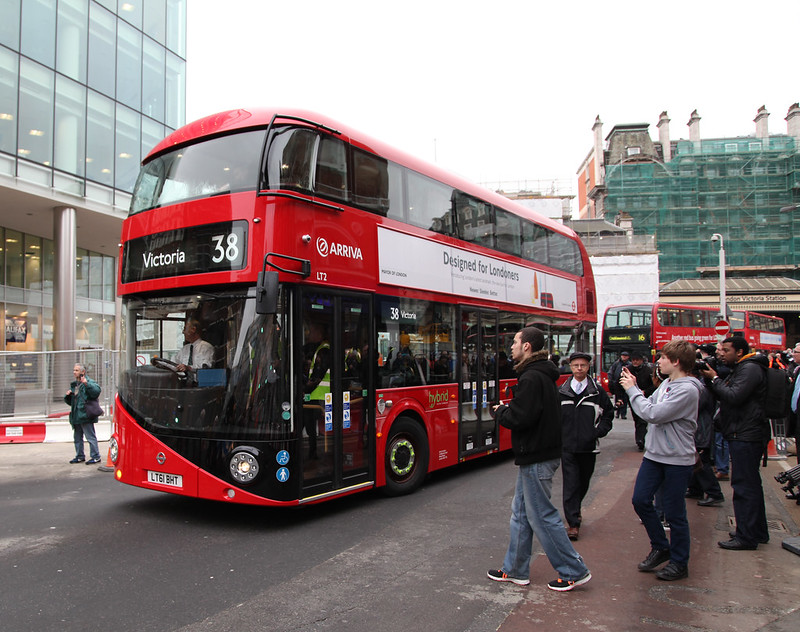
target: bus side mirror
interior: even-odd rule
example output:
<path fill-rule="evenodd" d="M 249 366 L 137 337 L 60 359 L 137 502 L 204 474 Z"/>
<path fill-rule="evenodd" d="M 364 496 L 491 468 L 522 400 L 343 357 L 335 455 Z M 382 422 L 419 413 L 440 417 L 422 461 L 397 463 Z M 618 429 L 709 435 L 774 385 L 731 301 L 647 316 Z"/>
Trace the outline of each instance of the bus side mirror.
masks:
<path fill-rule="evenodd" d="M 276 314 L 278 305 L 278 279 L 279 275 L 277 271 L 263 271 L 258 274 L 256 290 L 256 313 L 261 314 Z"/>

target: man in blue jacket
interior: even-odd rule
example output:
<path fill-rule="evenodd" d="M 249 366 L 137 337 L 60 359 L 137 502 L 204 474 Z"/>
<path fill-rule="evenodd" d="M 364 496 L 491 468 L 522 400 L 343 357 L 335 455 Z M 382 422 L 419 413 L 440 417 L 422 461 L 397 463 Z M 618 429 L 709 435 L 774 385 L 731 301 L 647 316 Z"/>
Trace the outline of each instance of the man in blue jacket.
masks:
<path fill-rule="evenodd" d="M 556 383 L 559 374 L 556 366 L 549 360 L 542 331 L 534 327 L 526 327 L 515 335 L 511 350 L 518 378 L 517 386 L 512 387 L 513 397 L 509 403 L 496 406 L 494 411 L 500 425 L 510 429 L 515 462 L 519 467 L 510 523 L 510 541 L 501 569 L 487 571 L 491 580 L 528 585 L 534 532 L 538 538 L 547 557 L 559 576 L 547 585 L 554 591 L 568 591 L 591 580 L 591 574 L 569 540 L 559 513 L 550 500 L 553 476 L 560 463 L 562 440 L 560 405 Z"/>
<path fill-rule="evenodd" d="M 614 406 L 605 391 L 588 375 L 592 356 L 583 352 L 575 352 L 569 356 L 569 364 L 573 377 L 562 384 L 558 392 L 561 402 L 563 451 L 561 455 L 563 503 L 564 516 L 567 523 L 567 533 L 570 540 L 577 540 L 582 519 L 581 504 L 589 488 L 596 462 L 600 438 L 606 436 L 613 426 Z"/>
<path fill-rule="evenodd" d="M 702 372 L 704 376 L 712 379 L 710 388 L 720 403 L 720 420 L 722 434 L 728 443 L 731 461 L 731 486 L 733 490 L 733 507 L 736 520 L 736 530 L 730 540 L 717 542 L 720 547 L 727 550 L 755 550 L 759 543 L 766 543 L 769 538 L 763 490 L 759 467 L 761 457 L 770 435 L 770 427 L 764 415 L 762 405 L 765 389 L 766 357 L 750 352 L 748 341 L 740 336 L 731 336 L 721 342 L 720 359 L 733 369 L 726 379 L 721 379 L 712 367 Z"/>

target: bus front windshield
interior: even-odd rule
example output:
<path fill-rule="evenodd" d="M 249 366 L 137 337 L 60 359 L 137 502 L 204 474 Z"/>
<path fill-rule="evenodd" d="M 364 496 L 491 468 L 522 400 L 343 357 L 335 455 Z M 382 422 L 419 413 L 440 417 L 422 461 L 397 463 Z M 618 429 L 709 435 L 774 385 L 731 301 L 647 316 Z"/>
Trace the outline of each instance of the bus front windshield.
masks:
<path fill-rule="evenodd" d="M 122 372 L 119 388 L 119 395 L 128 413 L 148 430 L 157 433 L 233 438 L 258 437 L 264 439 L 284 439 L 291 431 L 290 416 L 283 414 L 289 410 L 290 399 L 286 365 L 285 313 L 281 310 L 275 315 L 256 315 L 253 289 L 248 294 L 194 295 L 145 299 L 133 298 L 126 301 L 125 337 L 128 365 Z"/>
<path fill-rule="evenodd" d="M 259 161 L 265 137 L 265 130 L 257 130 L 224 136 L 182 147 L 160 155 L 146 163 L 141 170 L 134 189 L 129 215 L 189 199 L 256 189 L 258 183 Z"/>

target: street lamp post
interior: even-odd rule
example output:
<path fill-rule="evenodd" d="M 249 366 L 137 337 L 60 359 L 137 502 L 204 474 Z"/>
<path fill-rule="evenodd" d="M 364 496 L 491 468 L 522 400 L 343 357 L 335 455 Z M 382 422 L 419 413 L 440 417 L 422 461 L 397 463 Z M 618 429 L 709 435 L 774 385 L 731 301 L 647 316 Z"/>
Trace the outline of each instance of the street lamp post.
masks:
<path fill-rule="evenodd" d="M 725 275 L 725 263 L 724 240 L 722 234 L 716 233 L 711 236 L 711 242 L 719 242 L 719 274 L 720 296 L 720 313 L 722 320 L 727 318 L 726 298 Z"/>

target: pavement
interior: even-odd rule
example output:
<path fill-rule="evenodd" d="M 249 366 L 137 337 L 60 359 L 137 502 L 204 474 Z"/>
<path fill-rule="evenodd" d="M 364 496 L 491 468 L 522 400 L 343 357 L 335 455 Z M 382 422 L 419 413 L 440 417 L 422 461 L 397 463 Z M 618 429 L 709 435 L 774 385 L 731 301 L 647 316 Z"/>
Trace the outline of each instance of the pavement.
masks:
<path fill-rule="evenodd" d="M 631 506 L 632 488 L 643 455 L 634 450 L 617 454 L 606 477 L 593 483 L 595 494 L 590 503 L 582 507 L 583 521 L 579 540 L 574 543 L 594 576 L 590 582 L 569 592 L 555 593 L 545 586 L 555 575 L 546 557 L 540 555 L 532 565 L 531 586 L 511 588 L 527 594 L 499 628 L 500 632 L 527 632 L 543 624 L 549 632 L 582 630 L 619 631 L 678 630 L 690 632 L 732 631 L 797 632 L 800 628 L 800 556 L 782 547 L 782 542 L 797 535 L 800 530 L 800 505 L 788 498 L 774 476 L 798 463 L 795 457 L 785 460 L 771 460 L 761 471 L 771 541 L 754 551 L 727 551 L 718 547 L 716 542 L 729 539 L 728 533 L 735 524 L 730 483 L 721 482 L 726 501 L 719 507 L 705 508 L 697 506 L 695 500 L 687 500 L 692 542 L 688 579 L 669 582 L 658 580 L 653 573 L 638 572 L 637 564 L 646 557 L 650 548 L 646 533 Z M 797 551 L 800 547 L 800 538 L 794 537 L 791 541 Z"/>
<path fill-rule="evenodd" d="M 785 540 L 800 541 L 800 505 L 786 496 L 773 477 L 795 465 L 797 460 L 770 460 L 767 467 L 761 469 L 771 541 L 754 551 L 725 551 L 717 546 L 734 524 L 729 481 L 721 483 L 726 500 L 721 507 L 699 508 L 694 500 L 687 500 L 692 546 L 688 579 L 671 582 L 659 581 L 653 573 L 638 573 L 637 564 L 649 553 L 649 541 L 629 502 L 642 454 L 634 449 L 605 454 L 610 461 L 595 476 L 588 501 L 583 507 L 584 520 L 576 546 L 592 572 L 592 581 L 569 592 L 556 593 L 545 586 L 555 576 L 547 559 L 541 554 L 533 560 L 530 586 L 523 587 L 484 579 L 485 588 L 507 604 L 509 614 L 499 626 L 490 626 L 500 632 L 526 632 L 544 625 L 548 632 L 590 630 L 607 632 L 673 630 L 692 632 L 798 632 L 800 622 L 800 556 L 781 546 Z M 91 466 L 68 464 L 75 451 L 69 442 L 0 445 L 0 480 L 17 484 L 40 477 L 44 466 L 56 477 L 114 476 Z M 107 442 L 100 442 L 100 450 L 105 460 Z M 483 632 L 483 628 L 471 627 L 470 632 Z"/>

